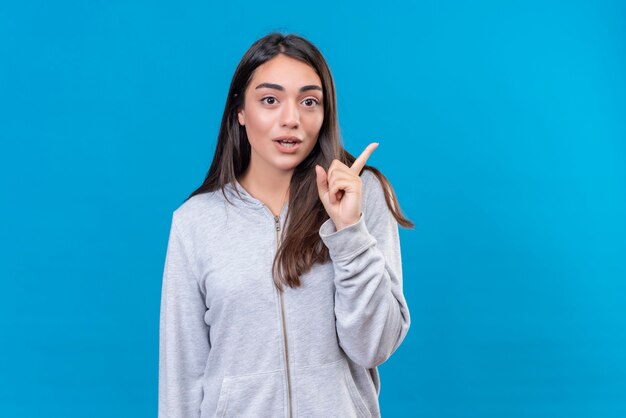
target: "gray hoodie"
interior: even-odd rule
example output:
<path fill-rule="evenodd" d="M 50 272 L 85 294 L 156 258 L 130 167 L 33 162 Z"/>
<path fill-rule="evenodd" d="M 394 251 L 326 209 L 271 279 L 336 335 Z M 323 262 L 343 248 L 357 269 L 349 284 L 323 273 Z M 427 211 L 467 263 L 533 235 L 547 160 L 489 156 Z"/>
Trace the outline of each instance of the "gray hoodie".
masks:
<path fill-rule="evenodd" d="M 283 230 L 288 204 L 283 207 L 280 216 L 274 216 L 267 206 L 246 192 L 239 183 L 225 187 L 230 205 L 220 191 L 195 195 L 173 212 L 162 283 L 160 322 L 158 413 L 159 418 L 226 417 L 380 417 L 378 399 L 380 384 L 377 367 L 397 349 L 408 331 L 410 318 L 402 287 L 401 254 L 397 222 L 386 205 L 382 185 L 369 170 L 362 173 L 362 215 L 358 222 L 338 231 L 330 218 L 321 226 L 318 233 L 329 250 L 331 260 L 323 264 L 318 263 L 301 278 L 302 287 L 294 289 L 287 286 L 282 294 L 274 287 L 271 272 L 273 258 Z"/>

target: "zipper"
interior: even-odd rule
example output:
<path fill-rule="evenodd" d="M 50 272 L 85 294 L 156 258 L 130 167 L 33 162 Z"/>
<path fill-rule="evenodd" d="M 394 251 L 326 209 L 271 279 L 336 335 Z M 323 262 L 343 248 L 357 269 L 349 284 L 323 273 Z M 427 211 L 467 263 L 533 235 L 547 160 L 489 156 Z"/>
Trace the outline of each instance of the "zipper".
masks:
<path fill-rule="evenodd" d="M 286 329 L 285 312 L 284 308 L 283 295 L 283 291 L 278 291 L 279 301 L 280 301 L 281 317 L 282 329 L 284 344 L 285 360 L 285 364 L 287 380 L 288 404 L 289 418 L 292 418 L 292 409 L 291 388 L 290 373 L 289 364 L 288 345 Z M 280 226 L 280 217 L 275 215 L 270 211 L 270 212 L 274 218 L 275 225 L 276 243 L 276 251 L 278 251 L 279 236 Z"/>

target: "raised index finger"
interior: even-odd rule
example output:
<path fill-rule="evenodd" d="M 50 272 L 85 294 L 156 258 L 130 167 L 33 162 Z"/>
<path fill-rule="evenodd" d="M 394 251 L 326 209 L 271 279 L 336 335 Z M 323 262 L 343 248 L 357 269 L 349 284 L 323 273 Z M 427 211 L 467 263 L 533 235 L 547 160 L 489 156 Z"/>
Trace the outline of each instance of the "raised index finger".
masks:
<path fill-rule="evenodd" d="M 366 164 L 367 159 L 368 159 L 374 150 L 378 147 L 379 143 L 370 143 L 354 162 L 350 168 L 354 172 L 358 174 Z"/>

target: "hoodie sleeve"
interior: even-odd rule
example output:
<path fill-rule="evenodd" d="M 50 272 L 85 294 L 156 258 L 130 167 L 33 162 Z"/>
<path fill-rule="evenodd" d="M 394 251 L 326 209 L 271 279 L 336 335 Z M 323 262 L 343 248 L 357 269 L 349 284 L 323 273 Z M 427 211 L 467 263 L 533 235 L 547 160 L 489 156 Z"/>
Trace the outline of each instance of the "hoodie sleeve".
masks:
<path fill-rule="evenodd" d="M 368 368 L 376 367 L 386 361 L 398 347 L 406 335 L 410 324 L 409 310 L 403 294 L 402 279 L 401 253 L 397 221 L 387 206 L 382 185 L 374 174 L 365 171 L 362 176 L 362 185 L 363 195 L 362 214 L 358 222 L 338 231 L 330 218 L 320 228 L 320 236 L 327 247 L 334 267 L 336 327 L 340 345 L 348 357 L 361 366 Z"/>
<path fill-rule="evenodd" d="M 204 316 L 207 309 L 204 300 L 190 256 L 185 247 L 185 236 L 180 233 L 174 214 L 172 221 L 166 255 L 162 286 L 160 317 L 158 404 L 158 418 L 191 418 L 200 416 L 200 406 L 203 398 L 202 379 L 210 347 L 208 327 L 204 321 Z"/>

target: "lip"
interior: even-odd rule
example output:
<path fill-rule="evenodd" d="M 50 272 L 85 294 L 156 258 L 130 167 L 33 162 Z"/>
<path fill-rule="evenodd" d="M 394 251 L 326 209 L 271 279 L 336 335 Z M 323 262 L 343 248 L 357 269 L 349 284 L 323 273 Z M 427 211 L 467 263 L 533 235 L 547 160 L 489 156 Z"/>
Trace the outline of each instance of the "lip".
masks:
<path fill-rule="evenodd" d="M 273 142 L 279 151 L 286 154 L 292 154 L 296 152 L 300 147 L 302 143 L 302 140 L 296 137 L 292 136 L 282 136 L 274 139 Z M 288 147 L 284 146 L 278 142 L 280 140 L 290 140 L 295 142 L 294 146 Z"/>

